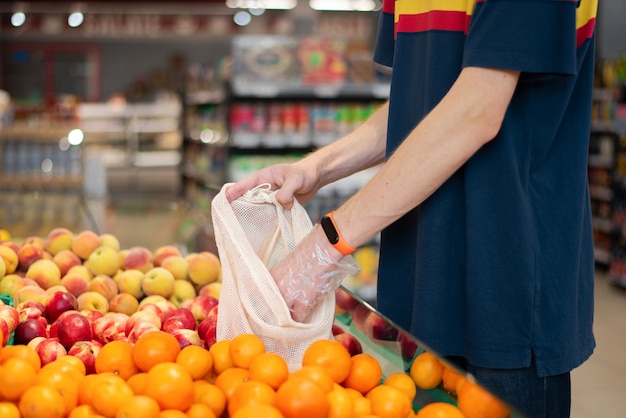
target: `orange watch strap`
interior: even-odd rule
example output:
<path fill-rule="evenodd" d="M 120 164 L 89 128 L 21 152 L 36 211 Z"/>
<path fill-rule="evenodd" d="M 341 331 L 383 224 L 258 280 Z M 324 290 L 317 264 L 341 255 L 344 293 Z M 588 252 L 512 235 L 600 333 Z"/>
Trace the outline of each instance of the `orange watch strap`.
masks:
<path fill-rule="evenodd" d="M 346 256 L 353 253 L 357 250 L 348 244 L 343 237 L 339 231 L 335 223 L 334 216 L 335 211 L 330 211 L 322 220 L 322 226 L 330 243 L 342 254 Z"/>

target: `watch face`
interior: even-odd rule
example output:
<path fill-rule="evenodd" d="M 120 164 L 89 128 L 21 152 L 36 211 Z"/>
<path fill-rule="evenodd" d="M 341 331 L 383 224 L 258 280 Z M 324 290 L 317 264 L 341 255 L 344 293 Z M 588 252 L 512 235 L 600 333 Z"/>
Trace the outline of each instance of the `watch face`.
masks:
<path fill-rule="evenodd" d="M 324 216 L 320 223 L 330 243 L 334 245 L 339 242 L 339 235 L 332 221 L 328 216 Z"/>

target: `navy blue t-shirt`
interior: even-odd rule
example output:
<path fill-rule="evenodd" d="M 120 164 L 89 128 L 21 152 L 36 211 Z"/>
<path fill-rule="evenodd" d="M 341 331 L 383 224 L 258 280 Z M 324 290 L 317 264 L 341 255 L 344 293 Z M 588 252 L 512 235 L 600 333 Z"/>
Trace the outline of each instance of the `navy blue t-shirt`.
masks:
<path fill-rule="evenodd" d="M 386 155 L 390 155 L 424 116 L 442 99 L 464 66 L 471 66 L 518 70 L 522 73 L 498 136 L 480 150 L 427 200 L 382 232 L 377 304 L 379 311 L 409 331 L 441 355 L 463 356 L 477 366 L 497 368 L 529 367 L 533 355 L 540 376 L 569 372 L 589 357 L 595 345 L 592 331 L 594 260 L 587 169 L 594 63 L 594 30 L 597 1 L 538 0 L 384 0 L 374 60 L 393 69 Z"/>

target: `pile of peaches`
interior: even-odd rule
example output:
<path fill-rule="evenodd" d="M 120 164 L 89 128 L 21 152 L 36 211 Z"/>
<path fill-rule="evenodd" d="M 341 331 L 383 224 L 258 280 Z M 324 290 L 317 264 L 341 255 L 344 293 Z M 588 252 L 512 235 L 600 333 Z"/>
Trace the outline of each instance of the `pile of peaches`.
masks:
<path fill-rule="evenodd" d="M 37 351 L 44 365 L 66 354 L 71 354 L 82 359 L 88 370 L 92 370 L 99 350 L 109 341 L 124 340 L 133 343 L 142 335 L 155 330 L 165 331 L 176 337 L 182 347 L 189 345 L 210 346 L 215 340 L 218 301 L 221 288 L 221 266 L 217 255 L 207 251 L 186 253 L 174 245 L 163 246 L 153 250 L 143 247 L 120 248 L 119 240 L 112 234 L 99 234 L 86 230 L 75 233 L 65 228 L 54 228 L 44 237 L 29 237 L 19 242 L 9 239 L 0 240 L 0 294 L 5 302 L 12 300 L 12 304 L 0 302 L 0 333 L 4 347 L 12 337 L 12 343 L 28 345 Z"/>

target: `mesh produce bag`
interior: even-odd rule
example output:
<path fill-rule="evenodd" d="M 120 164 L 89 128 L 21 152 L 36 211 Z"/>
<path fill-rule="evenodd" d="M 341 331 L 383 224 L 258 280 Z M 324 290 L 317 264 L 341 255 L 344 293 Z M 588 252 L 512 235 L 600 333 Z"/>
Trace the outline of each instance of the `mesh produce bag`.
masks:
<path fill-rule="evenodd" d="M 291 370 L 299 369 L 304 351 L 313 341 L 330 338 L 335 309 L 335 292 L 325 293 L 315 306 L 307 322 L 303 323 L 294 320 L 269 270 L 291 252 L 295 247 L 312 229 L 312 223 L 305 209 L 296 200 L 291 210 L 284 210 L 276 200 L 276 192 L 272 192 L 268 185 L 262 185 L 247 192 L 241 197 L 230 203 L 226 200 L 225 191 L 231 184 L 226 184 L 212 202 L 212 218 L 216 242 L 222 266 L 222 281 L 217 328 L 217 340 L 230 339 L 242 333 L 253 333 L 262 338 L 268 351 L 281 355 L 287 362 Z"/>

